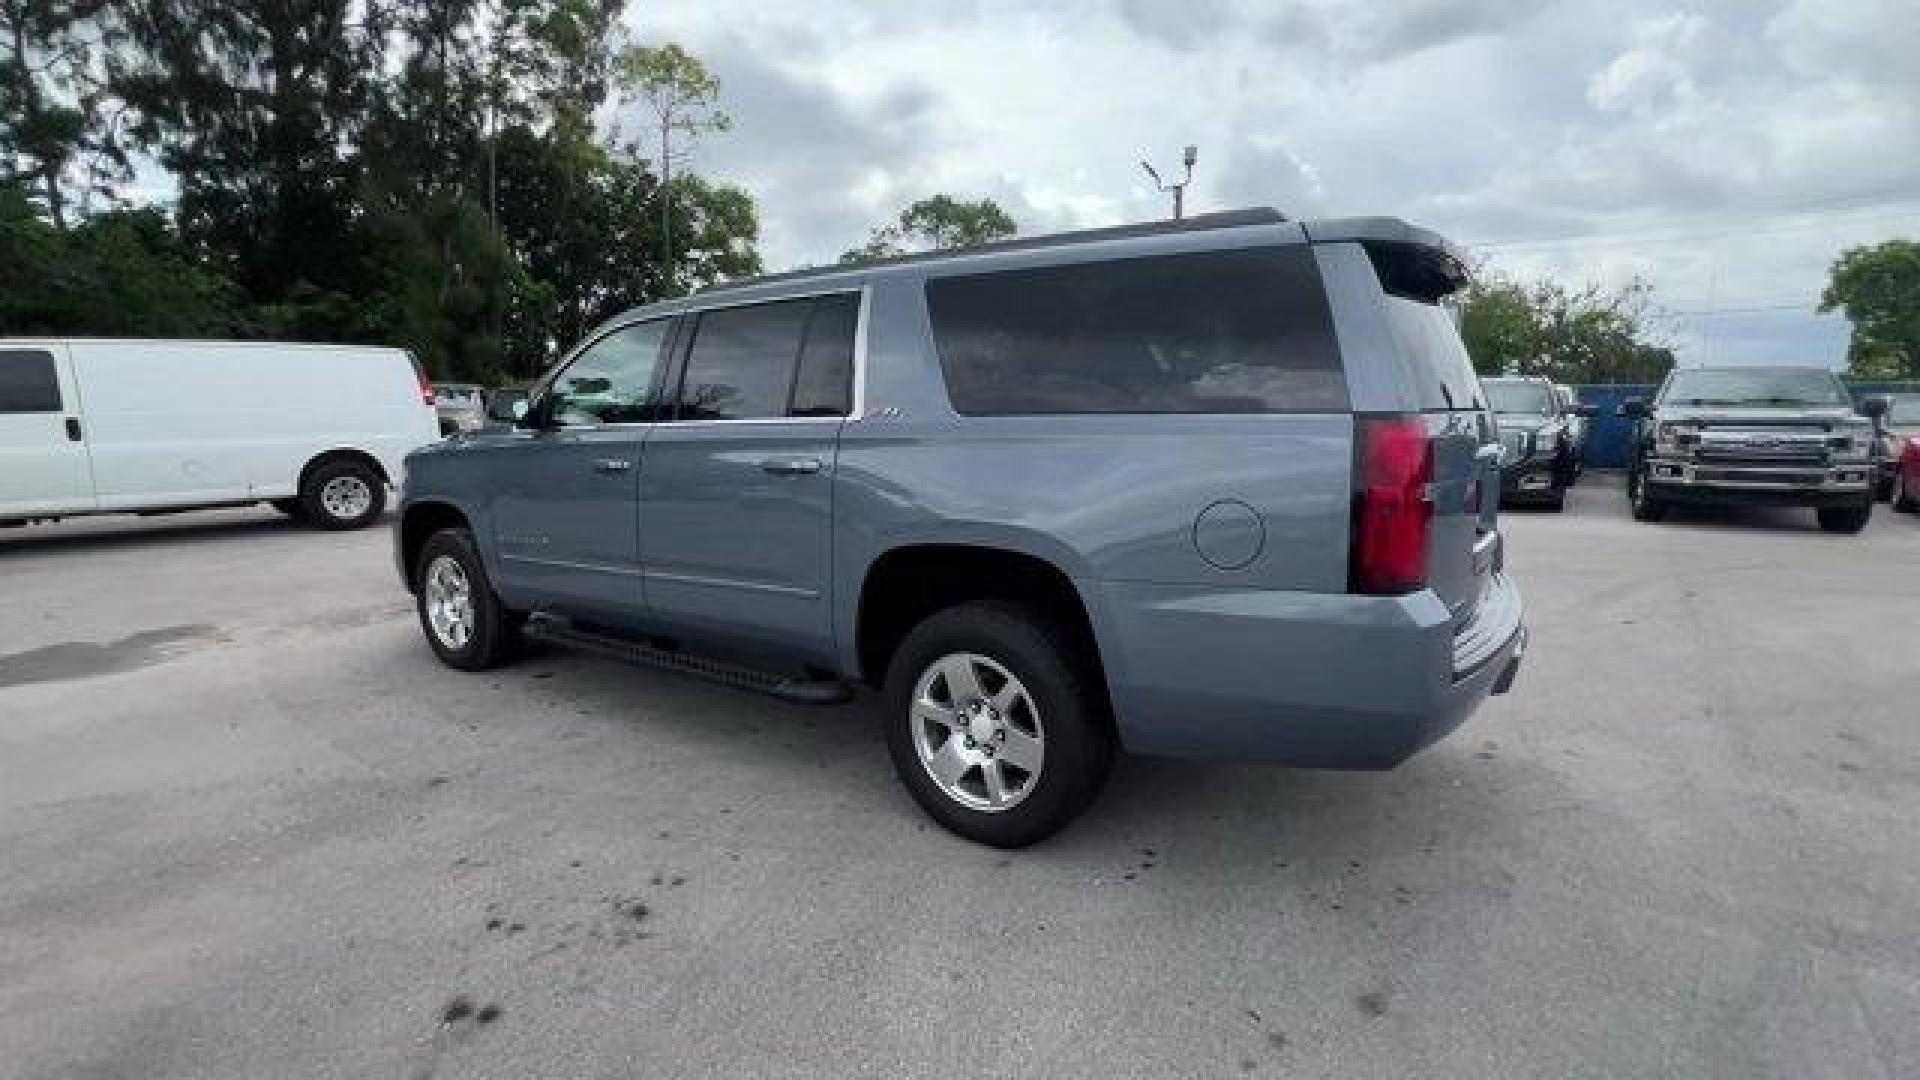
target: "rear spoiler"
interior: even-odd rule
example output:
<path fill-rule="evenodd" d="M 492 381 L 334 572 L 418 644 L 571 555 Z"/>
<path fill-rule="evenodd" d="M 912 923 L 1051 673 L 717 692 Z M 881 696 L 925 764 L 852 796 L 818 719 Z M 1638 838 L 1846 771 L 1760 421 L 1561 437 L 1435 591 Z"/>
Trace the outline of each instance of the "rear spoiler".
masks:
<path fill-rule="evenodd" d="M 1359 243 L 1366 252 L 1387 293 L 1431 304 L 1467 286 L 1469 261 L 1465 252 L 1436 233 L 1388 216 L 1307 221 L 1300 223 L 1311 243 Z"/>

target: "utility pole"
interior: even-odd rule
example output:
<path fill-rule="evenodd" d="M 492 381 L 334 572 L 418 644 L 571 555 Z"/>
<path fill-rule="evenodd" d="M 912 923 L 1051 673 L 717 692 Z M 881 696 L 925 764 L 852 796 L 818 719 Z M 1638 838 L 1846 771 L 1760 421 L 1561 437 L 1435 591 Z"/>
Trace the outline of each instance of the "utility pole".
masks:
<path fill-rule="evenodd" d="M 1173 220 L 1181 220 L 1184 216 L 1184 192 L 1191 180 L 1193 167 L 1197 159 L 1197 146 L 1189 145 L 1184 148 L 1183 158 L 1184 174 L 1179 182 L 1170 184 L 1163 181 L 1160 176 L 1150 163 L 1143 159 L 1139 164 L 1152 180 L 1159 192 L 1171 192 L 1173 198 Z"/>

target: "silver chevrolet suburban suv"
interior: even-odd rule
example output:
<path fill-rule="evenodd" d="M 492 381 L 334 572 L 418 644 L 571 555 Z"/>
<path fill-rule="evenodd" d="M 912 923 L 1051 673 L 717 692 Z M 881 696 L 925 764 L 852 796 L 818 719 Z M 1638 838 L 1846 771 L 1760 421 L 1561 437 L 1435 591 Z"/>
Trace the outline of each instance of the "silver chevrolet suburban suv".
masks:
<path fill-rule="evenodd" d="M 1067 824 L 1098 792 L 1115 749 L 1336 768 L 1387 769 L 1444 735 L 1513 680 L 1525 640 L 1520 596 L 1502 571 L 1499 452 L 1492 416 L 1442 299 L 1465 282 L 1461 255 L 1438 237 L 1390 218 L 1297 222 L 1265 209 L 1010 242 L 737 282 L 621 315 L 595 331 L 538 383 L 515 422 L 422 448 L 408 459 L 395 543 L 430 647 L 450 666 L 475 670 L 501 662 L 520 633 L 558 639 L 805 700 L 836 700 L 860 685 L 881 690 L 885 737 L 901 780 L 930 815 L 960 834 L 996 846 L 1027 845 Z"/>
<path fill-rule="evenodd" d="M 1872 420 L 1886 411 L 1885 398 L 1868 399 L 1857 413 L 1853 397 L 1835 373 L 1825 368 L 1755 366 L 1676 369 L 1667 375 L 1651 404 L 1630 398 L 1620 410 L 1635 420 L 1627 493 L 1635 519 L 1658 521 L 1673 504 L 1759 505 L 1814 507 L 1820 526 L 1830 532 L 1859 533 L 1869 521 L 1874 499 L 1876 437 Z"/>

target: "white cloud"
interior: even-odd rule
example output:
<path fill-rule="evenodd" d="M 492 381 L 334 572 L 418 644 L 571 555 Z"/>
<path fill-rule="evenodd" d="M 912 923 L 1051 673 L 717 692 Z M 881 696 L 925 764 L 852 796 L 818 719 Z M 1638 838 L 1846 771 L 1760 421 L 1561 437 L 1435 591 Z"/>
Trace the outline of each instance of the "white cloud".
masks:
<path fill-rule="evenodd" d="M 1636 45 L 1621 53 L 1588 81 L 1587 98 L 1594 107 L 1603 111 L 1628 110 L 1642 116 L 1653 115 L 1662 108 L 1685 107 L 1693 102 L 1697 93 L 1690 71 L 1690 54 L 1708 24 L 1700 15 L 1677 13 L 1642 21 L 1635 27 Z"/>
<path fill-rule="evenodd" d="M 1807 311 L 1687 317 L 1689 336 L 1729 360 L 1728 349 L 1838 361 L 1845 337 L 1809 313 L 1831 259 L 1845 246 L 1920 230 L 1920 6 L 1911 0 L 1698 0 L 1681 9 L 1651 0 L 1425 0 L 1363 7 L 1344 0 L 1068 0 L 1043 7 L 1011 1 L 876 5 L 839 0 L 772 6 L 754 0 L 658 0 L 633 16 L 642 40 L 678 39 L 706 58 L 718 74 L 737 129 L 702 144 L 696 166 L 743 185 L 760 201 L 770 267 L 831 259 L 912 199 L 939 191 L 998 199 L 1029 232 L 1139 220 L 1166 212 L 1136 163 L 1144 156 L 1166 171 L 1187 142 L 1201 147 L 1190 204 L 1195 211 L 1267 202 L 1295 214 L 1390 213 L 1431 224 L 1462 241 L 1534 240 L 1483 249 L 1500 268 L 1614 282 L 1641 274 L 1668 308 L 1687 311 L 1805 302 Z"/>

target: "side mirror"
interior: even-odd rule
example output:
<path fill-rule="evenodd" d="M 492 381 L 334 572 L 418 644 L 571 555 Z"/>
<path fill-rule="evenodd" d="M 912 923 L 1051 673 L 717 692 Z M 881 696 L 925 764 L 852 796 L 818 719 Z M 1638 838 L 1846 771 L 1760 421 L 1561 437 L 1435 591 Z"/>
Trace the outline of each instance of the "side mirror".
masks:
<path fill-rule="evenodd" d="M 1858 405 L 1858 411 L 1863 415 L 1876 420 L 1883 418 L 1889 411 L 1891 404 L 1891 399 L 1885 394 L 1871 394 L 1862 398 Z"/>
<path fill-rule="evenodd" d="M 1583 418 L 1593 418 L 1599 416 L 1599 410 L 1597 406 L 1589 404 L 1576 404 L 1569 411 L 1574 415 Z"/>
<path fill-rule="evenodd" d="M 508 422 L 517 428 L 537 430 L 548 426 L 549 420 L 546 398 L 527 399 L 523 398 L 507 404 L 506 410 L 510 415 Z"/>
<path fill-rule="evenodd" d="M 1619 407 L 1617 415 L 1637 419 L 1645 416 L 1647 412 L 1647 404 L 1644 398 L 1627 398 Z"/>

